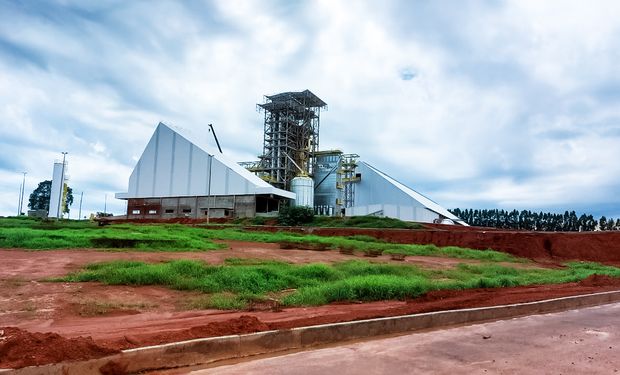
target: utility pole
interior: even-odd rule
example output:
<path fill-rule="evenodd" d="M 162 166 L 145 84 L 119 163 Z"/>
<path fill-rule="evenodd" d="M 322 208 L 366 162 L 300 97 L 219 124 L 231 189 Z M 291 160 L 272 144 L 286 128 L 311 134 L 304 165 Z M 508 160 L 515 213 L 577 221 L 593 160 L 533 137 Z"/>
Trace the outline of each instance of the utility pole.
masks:
<path fill-rule="evenodd" d="M 62 199 L 64 190 L 64 186 L 65 174 L 64 176 L 65 168 L 65 164 L 66 156 L 69 152 L 62 152 L 63 156 L 63 162 L 62 166 L 60 190 L 58 201 L 57 216 L 58 220 L 59 219 L 61 218 L 61 213 Z"/>
<path fill-rule="evenodd" d="M 83 192 L 81 192 L 79 205 L 79 209 L 78 220 L 81 220 L 82 204 L 83 196 Z"/>
<path fill-rule="evenodd" d="M 26 176 L 27 172 L 22 172 L 23 174 L 23 178 L 21 192 L 19 208 L 18 216 L 20 216 L 22 215 L 23 207 L 23 203 L 25 188 L 25 174 Z"/>
<path fill-rule="evenodd" d="M 104 197 L 104 216 L 106 216 L 107 212 L 107 192 Z"/>

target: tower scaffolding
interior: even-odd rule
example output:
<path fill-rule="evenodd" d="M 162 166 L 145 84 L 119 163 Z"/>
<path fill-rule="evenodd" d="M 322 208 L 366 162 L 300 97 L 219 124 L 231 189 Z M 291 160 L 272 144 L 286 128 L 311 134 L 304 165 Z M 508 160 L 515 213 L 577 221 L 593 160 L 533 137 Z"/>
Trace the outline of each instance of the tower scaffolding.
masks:
<path fill-rule="evenodd" d="M 264 113 L 264 136 L 263 153 L 260 157 L 259 163 L 251 169 L 256 172 L 264 179 L 279 188 L 290 189 L 290 181 L 302 171 L 309 175 L 313 175 L 314 158 L 319 146 L 320 111 L 327 108 L 327 104 L 310 91 L 306 90 L 299 92 L 287 92 L 269 96 L 265 96 L 265 103 L 257 105 L 258 109 Z"/>
<path fill-rule="evenodd" d="M 339 173 L 343 174 L 340 180 L 343 186 L 344 206 L 346 208 L 352 207 L 355 202 L 355 184 L 360 181 L 361 177 L 356 173 L 358 154 L 343 154 L 341 158 L 341 169 Z"/>

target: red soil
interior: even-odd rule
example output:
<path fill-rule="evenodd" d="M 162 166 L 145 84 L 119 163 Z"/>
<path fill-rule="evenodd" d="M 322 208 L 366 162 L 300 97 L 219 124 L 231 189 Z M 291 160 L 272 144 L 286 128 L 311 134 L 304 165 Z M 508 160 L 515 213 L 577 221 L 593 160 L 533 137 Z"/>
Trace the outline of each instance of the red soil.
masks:
<path fill-rule="evenodd" d="M 200 320 L 213 320 L 207 324 L 187 326 L 193 320 L 186 321 L 175 319 L 168 315 L 160 316 L 158 321 L 145 321 L 141 327 L 128 327 L 112 336 L 93 340 L 89 337 L 64 338 L 55 333 L 32 333 L 11 327 L 4 328 L 4 336 L 0 336 L 0 368 L 12 368 L 100 357 L 116 353 L 120 350 L 198 338 L 240 334 L 313 325 L 454 309 L 489 306 L 524 302 L 617 289 L 620 284 L 620 279 L 594 275 L 582 282 L 559 285 L 536 286 L 496 289 L 479 289 L 460 291 L 433 291 L 419 298 L 403 302 L 385 301 L 363 304 L 340 303 L 313 308 L 291 308 L 280 312 L 259 312 L 255 313 L 223 312 L 209 316 L 202 316 Z M 104 336 L 101 331 L 108 329 L 94 317 L 87 327 L 82 326 L 85 322 L 75 322 L 83 328 L 92 331 L 94 336 Z M 55 327 L 57 331 L 62 331 L 62 327 Z"/>
<path fill-rule="evenodd" d="M 581 280 L 578 285 L 590 287 L 611 286 L 620 286 L 620 278 L 611 277 L 606 275 L 593 274 L 585 279 Z"/>
<path fill-rule="evenodd" d="M 271 328 L 255 316 L 247 315 L 241 315 L 240 317 L 226 320 L 213 322 L 198 326 L 187 328 L 151 333 L 142 333 L 129 335 L 125 335 L 121 338 L 110 339 L 99 341 L 105 346 L 123 350 L 131 348 L 155 345 L 188 340 L 199 338 L 249 333 L 266 331 Z"/>
<path fill-rule="evenodd" d="M 19 368 L 29 366 L 34 366 L 65 361 L 75 361 L 102 357 L 118 353 L 122 349 L 188 340 L 198 338 L 257 332 L 269 330 L 268 326 L 253 316 L 243 315 L 238 318 L 208 324 L 175 331 L 140 336 L 126 335 L 122 338 L 95 343 L 91 337 L 84 337 L 66 338 L 54 333 L 33 333 L 12 327 L 0 328 L 0 368 Z"/>
<path fill-rule="evenodd" d="M 620 262 L 620 231 L 610 232 L 546 232 L 506 231 L 475 227 L 445 226 L 434 225 L 432 229 L 415 230 L 395 229 L 336 228 L 272 227 L 247 227 L 248 230 L 257 230 L 272 231 L 287 230 L 292 232 L 307 233 L 324 236 L 336 236 L 367 235 L 395 243 L 434 244 L 438 246 L 457 246 L 478 249 L 491 249 L 505 252 L 518 256 L 538 260 L 577 260 L 603 262 Z"/>
<path fill-rule="evenodd" d="M 52 363 L 68 360 L 69 361 L 83 360 L 102 357 L 120 352 L 118 350 L 98 345 L 89 337 L 66 338 L 54 333 L 32 333 L 11 327 L 0 328 L 0 368 L 15 368 Z"/>
<path fill-rule="evenodd" d="M 457 246 L 478 249 L 490 249 L 506 252 L 521 257 L 539 260 L 547 259 L 562 260 L 577 260 L 603 262 L 615 262 L 620 263 L 620 231 L 610 232 L 539 232 L 512 230 L 503 230 L 492 228 L 452 225 L 430 224 L 423 224 L 425 229 L 418 230 L 400 229 L 333 228 L 293 227 L 267 226 L 247 226 L 246 230 L 267 231 L 289 231 L 299 233 L 311 233 L 324 236 L 337 236 L 366 235 L 396 243 L 433 244 L 440 246 Z M 143 223 L 156 222 L 194 224 L 204 224 L 206 220 L 183 218 L 154 220 L 148 219 L 128 220 L 123 217 L 118 217 L 110 222 L 138 222 Z M 226 222 L 230 219 L 221 219 L 212 223 Z M 222 228 L 215 226 L 211 229 Z"/>
<path fill-rule="evenodd" d="M 0 339 L 0 367 L 15 367 L 99 357 L 123 349 L 203 337 L 226 335 L 381 317 L 462 308 L 499 305 L 619 289 L 620 279 L 594 275 L 578 283 L 510 288 L 455 291 L 436 291 L 411 301 L 383 301 L 368 303 L 339 303 L 326 306 L 250 312 L 207 310 L 188 310 L 187 301 L 199 297 L 199 293 L 175 291 L 157 287 L 108 286 L 96 283 L 42 283 L 41 278 L 64 275 L 92 262 L 116 259 L 129 259 L 155 262 L 181 258 L 200 259 L 210 263 L 220 263 L 230 257 L 272 259 L 300 263 L 321 261 L 328 262 L 352 258 L 334 251 L 279 250 L 278 245 L 232 242 L 229 250 L 194 253 L 107 252 L 92 250 L 64 250 L 37 252 L 0 249 L 0 317 L 5 333 Z M 620 233 L 529 233 L 485 230 L 468 228 L 448 232 L 438 227 L 431 230 L 390 230 L 305 228 L 291 229 L 323 235 L 346 235 L 365 234 L 395 242 L 416 243 L 434 243 L 440 246 L 457 245 L 475 248 L 492 248 L 535 259 L 546 264 L 574 258 L 620 264 Z M 406 261 L 432 267 L 451 267 L 464 260 L 424 257 L 408 257 Z M 389 257 L 383 256 L 371 261 L 390 262 Z M 15 337 L 9 341 L 8 334 Z"/>
<path fill-rule="evenodd" d="M 323 315 L 299 318 L 280 321 L 268 322 L 271 329 L 281 329 L 320 324 L 324 324 L 402 315 L 467 308 L 495 306 L 509 304 L 530 302 L 548 299 L 613 290 L 617 290 L 620 285 L 620 279 L 599 276 L 597 280 L 598 285 L 593 285 L 574 283 L 551 285 L 540 285 L 494 289 L 490 288 L 462 290 L 450 290 L 432 291 L 419 298 L 409 300 L 402 304 L 385 308 L 381 310 L 358 308 L 351 308 L 351 304 L 343 305 L 350 308 L 349 312 L 338 315 L 327 312 Z M 339 306 L 339 304 L 334 304 L 329 307 Z"/>

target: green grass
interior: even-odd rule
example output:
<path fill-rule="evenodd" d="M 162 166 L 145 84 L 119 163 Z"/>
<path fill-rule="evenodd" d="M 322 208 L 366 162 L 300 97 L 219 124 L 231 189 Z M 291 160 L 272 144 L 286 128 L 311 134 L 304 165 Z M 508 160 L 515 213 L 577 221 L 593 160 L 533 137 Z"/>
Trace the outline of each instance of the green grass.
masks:
<path fill-rule="evenodd" d="M 177 224 L 157 225 L 146 225 L 122 224 L 100 227 L 88 221 L 51 221 L 26 218 L 0 218 L 0 248 L 52 249 L 65 248 L 127 248 L 146 251 L 199 251 L 219 249 L 225 247 L 206 238 L 202 229 Z"/>
<path fill-rule="evenodd" d="M 226 226 L 221 229 L 208 229 L 198 226 L 194 227 L 178 224 L 117 224 L 101 227 L 88 221 L 51 221 L 26 218 L 0 218 L 0 248 L 52 249 L 75 248 L 131 249 L 145 251 L 200 251 L 222 249 L 225 245 L 214 243 L 213 240 L 234 240 L 254 242 L 268 242 L 273 243 L 286 242 L 302 244 L 322 244 L 332 249 L 347 248 L 360 252 L 377 251 L 381 253 L 427 256 L 436 256 L 499 262 L 514 262 L 519 260 L 509 254 L 488 250 L 477 250 L 455 247 L 446 247 L 440 248 L 433 245 L 398 244 L 389 243 L 366 235 L 359 235 L 344 237 L 331 237 L 283 232 L 272 233 L 268 232 L 247 231 L 237 227 Z"/>
<path fill-rule="evenodd" d="M 420 229 L 424 227 L 418 223 L 408 222 L 393 218 L 370 216 L 342 217 L 314 216 L 313 221 L 302 226 L 319 227 L 350 228 L 375 228 L 414 229 Z M 272 218 L 262 217 L 257 217 L 253 218 L 240 218 L 233 221 L 234 224 L 245 225 L 265 225 L 277 219 L 277 217 Z"/>
<path fill-rule="evenodd" d="M 408 229 L 419 229 L 423 226 L 417 223 L 408 222 L 393 218 L 370 216 L 340 217 L 315 216 L 312 222 L 306 225 L 308 226 L 325 227 L 345 227 L 368 228 L 385 228 Z"/>
<path fill-rule="evenodd" d="M 92 264 L 80 271 L 58 280 L 73 282 L 97 281 L 113 285 L 161 285 L 180 290 L 192 290 L 206 293 L 205 297 L 196 302 L 196 306 L 201 308 L 240 309 L 250 301 L 288 291 L 281 299 L 282 304 L 291 306 L 320 305 L 337 301 L 367 301 L 414 298 L 432 290 L 445 289 L 489 288 L 524 285 L 561 283 L 579 281 L 595 273 L 620 277 L 620 269 L 593 263 L 576 262 L 568 263 L 564 269 L 514 268 L 495 264 L 461 265 L 453 269 L 443 270 L 426 270 L 415 266 L 374 263 L 356 260 L 327 265 L 319 263 L 299 265 L 270 261 L 230 259 L 223 265 L 215 266 L 192 260 L 177 260 L 164 263 L 150 264 L 140 262 L 120 261 Z"/>
<path fill-rule="evenodd" d="M 0 217 L 0 230 L 8 228 L 24 228 L 47 229 L 51 230 L 65 228 L 81 228 L 93 224 L 88 221 L 64 220 L 45 220 L 38 218 L 23 216 L 18 217 Z"/>

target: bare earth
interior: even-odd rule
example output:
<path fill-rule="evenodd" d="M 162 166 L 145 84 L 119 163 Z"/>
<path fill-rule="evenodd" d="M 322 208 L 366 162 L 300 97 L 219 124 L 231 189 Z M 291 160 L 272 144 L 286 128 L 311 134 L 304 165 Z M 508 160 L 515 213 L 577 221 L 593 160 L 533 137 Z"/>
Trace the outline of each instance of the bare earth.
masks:
<path fill-rule="evenodd" d="M 228 242 L 229 250 L 202 252 L 124 252 L 76 249 L 44 251 L 0 250 L 0 311 L 3 326 L 13 326 L 31 331 L 55 331 L 67 336 L 89 335 L 100 340 L 123 336 L 129 329 L 135 337 L 142 331 L 153 332 L 164 330 L 170 331 L 182 327 L 192 327 L 210 321 L 235 318 L 248 312 L 229 312 L 218 310 L 189 310 L 188 305 L 191 300 L 199 297 L 201 293 L 176 291 L 162 287 L 144 286 L 140 287 L 103 285 L 98 283 L 69 283 L 47 282 L 47 278 L 64 276 L 90 263 L 117 260 L 130 260 L 152 262 L 161 262 L 176 259 L 199 259 L 211 264 L 222 264 L 226 258 L 244 258 L 267 259 L 294 263 L 329 262 L 349 260 L 355 257 L 331 251 L 282 250 L 275 244 L 236 242 Z M 269 321 L 284 321 L 293 318 L 323 316 L 326 309 L 335 314 L 347 313 L 352 309 L 344 305 L 335 305 L 331 307 L 291 309 L 276 313 L 260 312 L 261 319 Z M 408 257 L 405 262 L 430 267 L 452 267 L 464 260 L 437 257 Z M 356 305 L 352 308 L 380 314 L 385 308 L 404 306 L 404 302 L 393 301 Z M 392 262 L 388 256 L 381 256 L 372 261 Z"/>
<path fill-rule="evenodd" d="M 188 306 L 191 301 L 199 297 L 200 293 L 176 291 L 160 287 L 109 286 L 96 283 L 64 283 L 43 281 L 47 278 L 62 276 L 78 270 L 87 263 L 122 259 L 155 262 L 177 259 L 199 259 L 212 264 L 222 263 L 227 257 L 271 259 L 296 263 L 341 261 L 356 258 L 333 251 L 282 250 L 275 244 L 228 242 L 230 249 L 218 251 L 178 253 L 152 252 L 118 252 L 91 250 L 28 251 L 11 249 L 0 249 L 0 327 L 15 327 L 32 332 L 54 332 L 66 337 L 91 336 L 98 344 L 115 349 L 123 349 L 198 337 L 222 335 L 257 330 L 276 329 L 468 307 L 488 306 L 618 289 L 619 285 L 613 283 L 573 284 L 459 291 L 444 291 L 432 292 L 421 298 L 408 301 L 382 301 L 370 303 L 344 303 L 308 308 L 287 308 L 276 313 L 268 308 L 250 311 L 191 310 Z M 459 263 L 476 261 L 429 257 L 407 257 L 406 263 L 438 268 L 451 267 Z M 259 319 L 257 324 L 239 328 L 239 320 L 243 315 Z M 382 256 L 371 261 L 394 262 L 387 256 Z"/>

